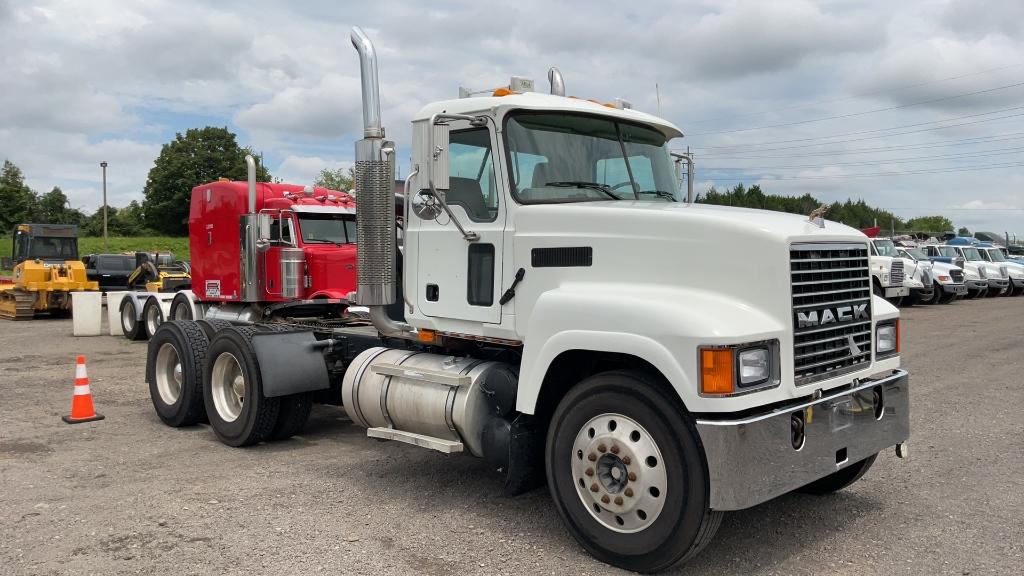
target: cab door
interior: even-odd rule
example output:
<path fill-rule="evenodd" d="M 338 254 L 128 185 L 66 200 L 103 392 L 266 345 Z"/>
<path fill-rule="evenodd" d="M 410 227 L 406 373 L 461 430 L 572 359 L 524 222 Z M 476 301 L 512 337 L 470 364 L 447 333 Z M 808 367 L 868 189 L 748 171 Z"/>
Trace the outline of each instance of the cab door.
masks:
<path fill-rule="evenodd" d="M 498 149 L 495 134 L 487 127 L 474 127 L 463 121 L 451 123 L 449 150 L 450 186 L 445 198 L 454 215 L 466 230 L 477 233 L 479 240 L 467 241 L 445 212 L 433 220 L 420 219 L 417 233 L 418 255 L 415 302 L 425 316 L 492 323 L 500 322 L 501 307 L 498 302 L 502 283 L 502 242 L 506 213 L 501 190 L 501 179 L 496 170 L 494 156 Z"/>

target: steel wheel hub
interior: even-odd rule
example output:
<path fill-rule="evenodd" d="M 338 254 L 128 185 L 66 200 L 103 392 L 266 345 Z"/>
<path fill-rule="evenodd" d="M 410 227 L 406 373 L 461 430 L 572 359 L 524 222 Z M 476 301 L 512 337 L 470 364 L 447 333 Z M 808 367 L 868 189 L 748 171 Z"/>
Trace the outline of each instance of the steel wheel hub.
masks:
<path fill-rule="evenodd" d="M 238 418 L 244 404 L 246 389 L 245 378 L 238 361 L 231 353 L 226 352 L 219 355 L 214 363 L 211 376 L 211 391 L 215 409 L 222 420 L 226 422 L 232 422 Z"/>
<path fill-rule="evenodd" d="M 155 377 L 158 393 L 162 401 L 170 406 L 177 403 L 181 394 L 183 379 L 181 363 L 176 350 L 170 343 L 164 343 L 158 351 L 155 362 Z"/>
<path fill-rule="evenodd" d="M 667 471 L 659 448 L 649 433 L 637 421 L 620 414 L 608 413 L 597 416 L 586 423 L 577 434 L 571 455 L 573 480 L 581 500 L 592 516 L 604 526 L 616 532 L 631 533 L 644 530 L 656 520 L 663 509 L 667 490 Z"/>

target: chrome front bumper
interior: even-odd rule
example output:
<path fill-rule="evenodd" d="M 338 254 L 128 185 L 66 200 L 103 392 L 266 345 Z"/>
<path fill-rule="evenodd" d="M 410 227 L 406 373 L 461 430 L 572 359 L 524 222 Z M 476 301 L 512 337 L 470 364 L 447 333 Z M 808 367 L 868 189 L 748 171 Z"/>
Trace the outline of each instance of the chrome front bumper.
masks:
<path fill-rule="evenodd" d="M 1024 278 L 1012 278 L 1011 276 L 1011 283 L 1014 288 L 1019 288 L 1024 287 Z"/>
<path fill-rule="evenodd" d="M 885 298 L 893 298 L 906 296 L 910 294 L 910 288 L 906 286 L 899 286 L 897 287 L 891 287 L 885 288 Z"/>
<path fill-rule="evenodd" d="M 977 279 L 970 279 L 966 280 L 967 287 L 971 290 L 984 290 L 988 288 L 988 284 L 987 280 Z"/>
<path fill-rule="evenodd" d="M 988 281 L 988 285 L 991 290 L 992 288 L 1001 290 L 1007 288 L 1009 285 L 1009 279 L 1001 279 L 989 278 Z"/>
<path fill-rule="evenodd" d="M 966 284 L 940 284 L 944 293 L 949 294 L 962 295 L 966 295 L 968 291 Z"/>
<path fill-rule="evenodd" d="M 757 415 L 732 420 L 698 419 L 696 425 L 706 454 L 710 483 L 710 508 L 718 510 L 739 510 L 754 506 L 801 487 L 888 448 L 904 442 L 909 438 L 909 384 L 907 371 L 896 370 L 888 376 L 874 380 L 861 380 L 852 388 L 815 400 Z M 792 420 L 803 416 L 805 439 L 798 450 L 792 446 Z M 882 401 L 881 417 L 877 419 L 873 390 L 880 388 Z"/>

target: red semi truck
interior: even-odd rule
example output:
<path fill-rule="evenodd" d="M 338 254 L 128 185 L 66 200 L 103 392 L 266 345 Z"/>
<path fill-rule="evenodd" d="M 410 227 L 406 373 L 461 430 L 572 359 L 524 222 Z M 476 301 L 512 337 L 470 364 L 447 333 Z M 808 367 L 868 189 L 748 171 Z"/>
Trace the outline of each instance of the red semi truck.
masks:
<path fill-rule="evenodd" d="M 192 190 L 189 218 L 192 289 L 171 294 L 129 293 L 121 304 L 122 331 L 131 339 L 150 338 L 164 319 L 215 320 L 243 323 L 287 317 L 293 320 L 315 317 L 319 322 L 346 314 L 345 298 L 356 289 L 356 231 L 354 198 L 350 194 L 319 187 L 255 181 L 255 161 L 248 156 L 249 174 L 248 182 L 221 180 L 197 186 Z"/>

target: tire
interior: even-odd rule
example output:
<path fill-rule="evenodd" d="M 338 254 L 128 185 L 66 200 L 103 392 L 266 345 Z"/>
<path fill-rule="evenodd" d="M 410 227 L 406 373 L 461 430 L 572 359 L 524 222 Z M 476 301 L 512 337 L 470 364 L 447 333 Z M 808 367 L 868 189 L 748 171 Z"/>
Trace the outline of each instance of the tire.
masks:
<path fill-rule="evenodd" d="M 137 318 L 139 317 L 136 300 L 130 297 L 126 297 L 122 299 L 120 307 L 120 315 L 122 331 L 126 338 L 133 341 L 146 340 L 146 333 L 143 323 Z"/>
<path fill-rule="evenodd" d="M 883 298 L 885 298 L 884 291 L 881 286 L 877 281 L 873 281 L 872 286 L 872 291 L 873 295 Z"/>
<path fill-rule="evenodd" d="M 309 418 L 313 404 L 312 393 L 303 393 L 290 395 L 279 398 L 280 406 L 277 421 L 268 438 L 273 441 L 287 439 L 302 432 Z"/>
<path fill-rule="evenodd" d="M 224 444 L 237 447 L 251 445 L 268 439 L 278 420 L 280 402 L 278 398 L 267 398 L 263 396 L 261 374 L 251 340 L 256 328 L 249 326 L 220 329 L 211 341 L 203 373 L 203 392 L 206 410 L 211 426 L 217 436 Z"/>
<path fill-rule="evenodd" d="M 209 345 L 207 337 L 194 321 L 171 321 L 161 325 L 149 341 L 146 365 L 146 379 L 149 384 L 151 398 L 156 413 L 165 424 L 172 427 L 180 427 L 194 425 L 206 419 L 202 386 L 203 382 L 203 368 Z"/>
<path fill-rule="evenodd" d="M 150 338 L 164 321 L 164 314 L 159 301 L 155 296 L 150 296 L 146 301 L 143 307 L 143 315 L 142 315 L 146 338 Z"/>
<path fill-rule="evenodd" d="M 170 306 L 169 315 L 171 320 L 194 320 L 193 308 L 191 300 L 186 294 L 179 292 L 173 298 Z"/>
<path fill-rule="evenodd" d="M 896 298 L 887 299 L 892 305 L 896 307 L 900 307 L 904 301 L 905 297 L 894 297 Z"/>
<path fill-rule="evenodd" d="M 659 571 L 692 558 L 708 544 L 720 525 L 722 513 L 708 509 L 709 487 L 700 439 L 692 422 L 674 397 L 664 392 L 656 382 L 637 372 L 615 371 L 591 376 L 571 389 L 557 406 L 548 431 L 545 456 L 548 485 L 556 508 L 569 531 L 592 556 L 611 565 L 638 572 Z M 632 532 L 620 532 L 614 525 L 623 526 Z M 597 436 L 589 436 L 590 429 L 596 429 Z M 599 449 L 610 443 L 606 453 Z M 636 498 L 633 505 L 625 498 Z"/>
<path fill-rule="evenodd" d="M 210 320 L 204 319 L 202 320 L 198 320 L 197 323 L 204 332 L 209 340 L 212 340 L 216 332 L 234 326 L 229 321 L 214 319 Z"/>
<path fill-rule="evenodd" d="M 808 494 L 823 495 L 834 493 L 849 486 L 861 478 L 870 468 L 878 455 L 876 454 L 813 482 L 797 489 L 797 492 Z"/>
<path fill-rule="evenodd" d="M 903 297 L 900 305 L 904 307 L 910 307 L 919 304 L 919 298 L 917 294 L 911 293 L 909 296 Z"/>

